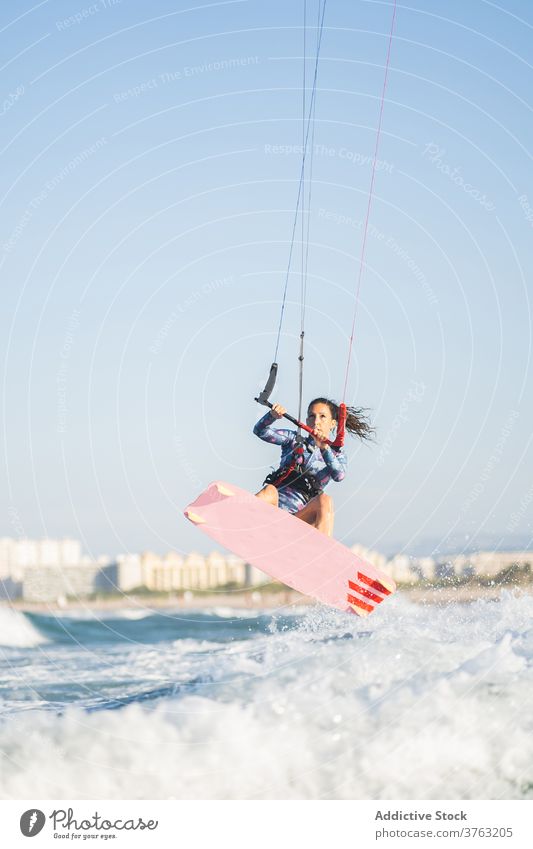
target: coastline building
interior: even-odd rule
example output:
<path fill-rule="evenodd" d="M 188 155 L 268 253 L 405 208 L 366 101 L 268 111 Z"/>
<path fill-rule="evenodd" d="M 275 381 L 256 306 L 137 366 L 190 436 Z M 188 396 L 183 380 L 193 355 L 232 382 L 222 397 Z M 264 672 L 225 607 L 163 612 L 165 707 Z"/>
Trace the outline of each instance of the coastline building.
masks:
<path fill-rule="evenodd" d="M 500 552 L 482 551 L 467 555 L 455 556 L 452 560 L 457 574 L 473 575 L 477 575 L 485 577 L 494 577 L 503 571 L 513 566 L 522 567 L 528 566 L 533 567 L 533 552 L 522 551 L 506 552 Z"/>
<path fill-rule="evenodd" d="M 390 558 L 380 552 L 367 548 L 361 544 L 351 545 L 351 551 L 379 569 L 389 574 L 397 583 L 414 583 L 420 580 L 432 580 L 435 576 L 436 561 L 431 557 L 415 558 L 405 554 L 398 554 Z"/>
<path fill-rule="evenodd" d="M 419 579 L 419 575 L 416 569 L 416 560 L 405 554 L 397 554 L 387 562 L 387 570 L 395 581 L 399 583 L 416 583 Z"/>
<path fill-rule="evenodd" d="M 436 562 L 434 558 L 428 556 L 426 557 L 422 557 L 417 559 L 416 567 L 420 574 L 420 577 L 424 580 L 434 580 L 436 573 Z"/>
<path fill-rule="evenodd" d="M 58 540 L 46 538 L 38 540 L 33 540 L 26 538 L 16 539 L 5 537 L 0 540 L 0 597 L 15 598 L 24 595 L 24 585 L 27 574 L 31 584 L 34 579 L 34 574 L 30 575 L 30 570 L 49 569 L 58 567 L 62 568 L 80 566 L 83 562 L 81 551 L 81 543 L 77 540 L 67 538 Z"/>
<path fill-rule="evenodd" d="M 10 600 L 21 596 L 22 590 L 22 584 L 21 579 L 13 575 L 12 559 L 13 544 L 14 540 L 5 537 L 0 539 L 0 599 Z"/>
<path fill-rule="evenodd" d="M 108 592 L 116 585 L 116 564 L 109 564 L 102 566 L 96 562 L 77 565 L 60 567 L 56 566 L 46 566 L 28 567 L 25 571 L 22 586 L 22 596 L 25 601 L 38 602 L 55 602 L 60 603 L 69 598 L 83 598 L 95 593 Z"/>
<path fill-rule="evenodd" d="M 190 590 L 197 589 L 207 589 L 209 585 L 207 567 L 207 561 L 205 557 L 194 551 L 185 556 L 183 567 L 183 583 L 181 588 Z"/>
<path fill-rule="evenodd" d="M 182 591 L 220 589 L 226 587 L 241 587 L 256 586 L 269 580 L 267 576 L 235 555 L 225 555 L 216 550 L 205 556 L 194 551 L 184 556 L 172 551 L 163 556 L 150 552 L 144 552 L 140 559 L 141 565 L 142 585 L 153 591 Z"/>
<path fill-rule="evenodd" d="M 142 563 L 141 558 L 138 554 L 129 553 L 125 554 L 119 554 L 116 559 L 116 590 L 127 592 L 140 587 L 143 583 Z"/>
<path fill-rule="evenodd" d="M 0 538 L 0 580 L 11 577 L 11 545 L 13 541 L 9 538 Z"/>
<path fill-rule="evenodd" d="M 181 589 L 183 566 L 183 557 L 175 553 L 171 552 L 163 557 L 152 552 L 145 552 L 140 556 L 141 570 L 142 586 L 152 591 L 166 592 Z"/>
<path fill-rule="evenodd" d="M 214 587 L 220 587 L 227 583 L 228 583 L 226 570 L 227 568 L 226 559 L 222 553 L 218 551 L 213 551 L 206 557 L 206 563 L 210 584 Z"/>
<path fill-rule="evenodd" d="M 27 567 L 65 566 L 78 565 L 82 560 L 81 543 L 77 540 L 67 538 L 59 540 L 45 538 L 40 540 L 3 538 L 0 541 L 0 574 L 7 573 L 14 577 Z"/>

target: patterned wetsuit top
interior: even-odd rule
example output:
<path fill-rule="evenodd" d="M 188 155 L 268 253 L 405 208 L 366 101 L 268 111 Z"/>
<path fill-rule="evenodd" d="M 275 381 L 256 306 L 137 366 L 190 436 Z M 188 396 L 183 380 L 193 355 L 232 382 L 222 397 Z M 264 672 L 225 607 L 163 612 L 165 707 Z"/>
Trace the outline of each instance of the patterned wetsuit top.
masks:
<path fill-rule="evenodd" d="M 310 434 L 304 441 L 304 461 L 301 469 L 313 477 L 320 489 L 324 488 L 331 480 L 340 481 L 344 478 L 346 470 L 346 457 L 342 449 L 327 447 L 323 449 L 318 448 L 313 438 Z M 285 429 L 276 429 L 270 426 L 277 419 L 269 412 L 260 419 L 254 427 L 253 432 L 264 441 L 282 446 L 280 468 L 288 467 L 293 459 L 293 452 L 296 436 L 296 431 Z M 279 507 L 292 513 L 301 509 L 307 502 L 305 496 L 288 485 L 279 489 Z"/>

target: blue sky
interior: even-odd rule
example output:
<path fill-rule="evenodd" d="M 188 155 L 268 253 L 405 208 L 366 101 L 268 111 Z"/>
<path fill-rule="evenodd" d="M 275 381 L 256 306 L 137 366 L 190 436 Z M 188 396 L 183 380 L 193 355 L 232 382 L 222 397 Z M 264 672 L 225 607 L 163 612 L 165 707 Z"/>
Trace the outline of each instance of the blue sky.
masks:
<path fill-rule="evenodd" d="M 277 450 L 252 436 L 252 426 L 262 412 L 252 399 L 267 375 L 273 353 L 299 175 L 302 128 L 302 4 L 245 0 L 221 3 L 49 2 L 6 4 L 1 8 L 2 67 L 1 273 L 2 449 L 1 536 L 78 536 L 89 553 L 148 550 L 210 550 L 210 542 L 181 518 L 181 509 L 212 479 L 222 478 L 254 490 L 277 459 Z M 329 485 L 337 506 L 337 538 L 388 550 L 481 545 L 489 533 L 506 545 L 531 538 L 531 330 L 530 273 L 532 253 L 533 10 L 528 2 L 473 2 L 399 3 L 347 401 L 371 409 L 378 436 L 375 446 L 348 442 L 349 474 L 343 483 Z M 372 0 L 327 0 L 317 92 L 310 225 L 305 395 L 341 397 L 392 5 Z M 300 247 L 291 275 L 275 399 L 296 410 Z M 316 21 L 317 4 L 308 0 L 308 21 Z"/>

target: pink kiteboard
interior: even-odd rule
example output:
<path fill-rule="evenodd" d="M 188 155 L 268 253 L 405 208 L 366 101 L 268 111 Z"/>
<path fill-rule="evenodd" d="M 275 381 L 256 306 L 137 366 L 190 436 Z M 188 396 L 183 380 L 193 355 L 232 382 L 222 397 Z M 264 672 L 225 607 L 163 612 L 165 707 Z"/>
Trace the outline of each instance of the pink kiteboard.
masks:
<path fill-rule="evenodd" d="M 185 516 L 213 539 L 268 575 L 302 593 L 343 611 L 366 616 L 397 588 L 390 576 L 366 562 L 336 540 L 328 537 L 300 519 L 257 498 L 252 494 L 232 484 L 218 481 L 210 484 L 204 492 L 184 510 Z"/>

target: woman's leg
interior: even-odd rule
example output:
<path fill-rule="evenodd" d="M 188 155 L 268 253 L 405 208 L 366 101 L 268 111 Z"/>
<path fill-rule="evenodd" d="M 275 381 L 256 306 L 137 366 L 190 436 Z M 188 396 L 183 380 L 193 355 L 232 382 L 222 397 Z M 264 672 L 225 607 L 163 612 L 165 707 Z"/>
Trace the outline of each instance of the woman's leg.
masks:
<path fill-rule="evenodd" d="M 327 536 L 332 536 L 333 531 L 334 517 L 333 501 L 331 496 L 322 493 L 312 499 L 308 504 L 295 514 L 295 516 L 312 525 Z"/>
<path fill-rule="evenodd" d="M 333 501 L 331 496 L 322 493 L 315 497 L 304 507 L 293 514 L 298 518 L 312 525 L 327 536 L 332 536 L 334 521 L 334 516 Z M 279 492 L 275 486 L 268 484 L 261 489 L 255 496 L 266 501 L 274 506 L 279 506 Z"/>
<path fill-rule="evenodd" d="M 264 500 L 276 507 L 278 506 L 278 499 L 279 497 L 277 488 L 271 484 L 267 484 L 257 493 L 255 495 L 262 500 Z"/>

